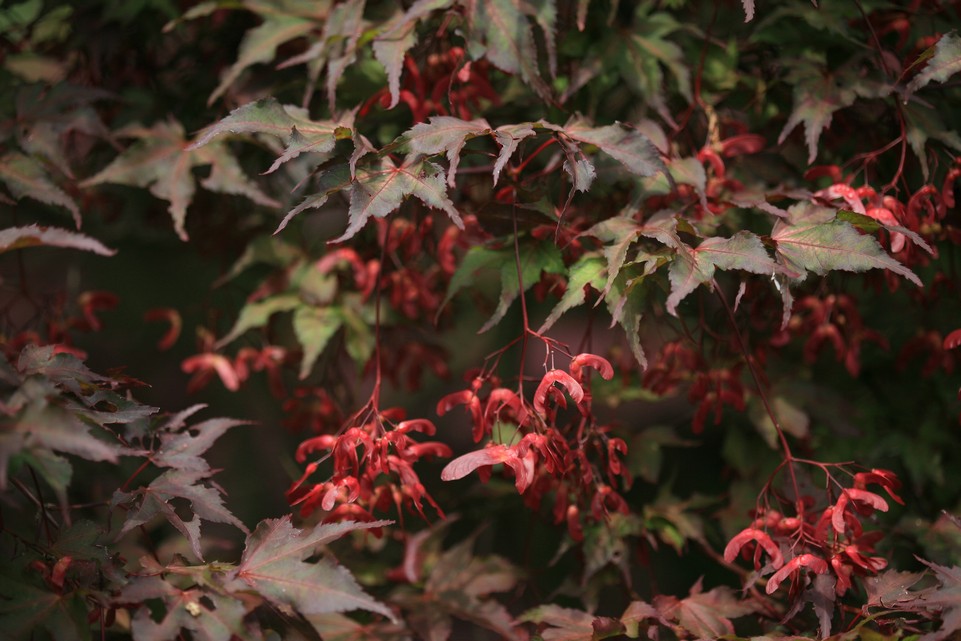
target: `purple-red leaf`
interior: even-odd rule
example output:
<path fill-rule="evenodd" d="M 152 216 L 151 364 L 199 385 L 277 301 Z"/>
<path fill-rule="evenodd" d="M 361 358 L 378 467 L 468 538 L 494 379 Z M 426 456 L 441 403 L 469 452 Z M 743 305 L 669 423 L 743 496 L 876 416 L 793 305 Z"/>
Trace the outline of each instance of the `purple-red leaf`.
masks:
<path fill-rule="evenodd" d="M 294 609 L 304 616 L 361 609 L 377 613 L 394 620 L 394 614 L 389 608 L 367 595 L 347 569 L 325 558 L 315 563 L 309 563 L 305 560 L 315 555 L 322 546 L 354 530 L 374 528 L 389 525 L 389 520 L 362 523 L 348 522 L 315 525 L 312 529 L 302 530 L 292 527 L 289 517 L 262 521 L 248 538 L 241 562 L 231 574 L 226 587 L 232 592 L 253 591 L 282 609 Z"/>

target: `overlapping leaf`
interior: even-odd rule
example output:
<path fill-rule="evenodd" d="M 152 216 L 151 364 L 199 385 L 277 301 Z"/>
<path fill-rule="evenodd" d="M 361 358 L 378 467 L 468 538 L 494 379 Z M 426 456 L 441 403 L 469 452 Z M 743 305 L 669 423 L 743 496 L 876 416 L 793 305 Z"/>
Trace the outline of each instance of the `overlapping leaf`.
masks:
<path fill-rule="evenodd" d="M 0 158 L 0 178 L 6 185 L 13 197 L 18 200 L 27 197 L 40 202 L 65 208 L 70 211 L 78 229 L 81 225 L 81 220 L 79 208 L 72 198 L 65 192 L 54 184 L 45 168 L 31 157 L 15 151 L 9 151 Z"/>
<path fill-rule="evenodd" d="M 449 163 L 447 175 L 448 186 L 453 187 L 461 150 L 469 138 L 489 133 L 491 129 L 489 124 L 483 119 L 478 119 L 467 121 L 447 116 L 433 116 L 428 123 L 419 123 L 403 135 L 409 145 L 412 152 L 416 154 L 429 155 L 446 152 Z"/>
<path fill-rule="evenodd" d="M 211 475 L 209 471 L 171 469 L 157 477 L 147 486 L 131 492 L 116 491 L 112 499 L 112 505 L 134 505 L 127 514 L 120 534 L 125 533 L 136 527 L 146 524 L 161 515 L 182 534 L 187 538 L 196 557 L 203 560 L 200 530 L 202 521 L 230 524 L 247 533 L 247 528 L 223 505 L 222 492 L 219 487 L 204 485 L 204 480 Z M 175 499 L 189 502 L 193 517 L 190 521 L 184 521 L 171 502 Z"/>
<path fill-rule="evenodd" d="M 539 59 L 532 27 L 527 16 L 533 13 L 542 27 L 547 29 L 545 36 L 548 43 L 553 42 L 553 22 L 550 17 L 555 11 L 552 0 L 541 0 L 535 3 L 526 3 L 519 0 L 491 0 L 487 2 L 470 2 L 468 51 L 474 59 L 484 56 L 494 65 L 505 72 L 518 75 L 544 100 L 551 100 L 551 89 L 541 76 L 538 63 Z"/>
<path fill-rule="evenodd" d="M 226 91 L 228 87 L 238 79 L 245 69 L 255 64 L 271 62 L 274 58 L 278 47 L 289 41 L 307 34 L 317 25 L 315 21 L 297 15 L 281 14 L 268 14 L 260 25 L 246 32 L 240 46 L 237 60 L 222 77 L 220 82 L 208 99 L 208 105 L 212 103 Z"/>
<path fill-rule="evenodd" d="M 231 574 L 227 588 L 233 591 L 252 590 L 283 610 L 294 610 L 304 615 L 320 614 L 361 609 L 381 614 L 393 620 L 394 616 L 391 610 L 365 593 L 350 573 L 327 558 L 315 563 L 309 563 L 305 560 L 316 555 L 322 546 L 352 531 L 387 525 L 385 521 L 365 523 L 344 522 L 335 524 L 320 524 L 308 530 L 300 530 L 291 525 L 289 517 L 263 521 L 248 538 L 240 564 Z"/>
<path fill-rule="evenodd" d="M 776 261 L 798 280 L 803 279 L 809 271 L 819 275 L 835 270 L 858 272 L 874 269 L 886 269 L 899 274 L 921 287 L 921 281 L 913 272 L 887 254 L 875 238 L 862 234 L 847 222 L 836 220 L 832 211 L 831 220 L 824 222 L 817 219 L 801 220 L 794 224 L 782 219 L 777 221 L 771 234 L 771 239 L 776 242 Z"/>
<path fill-rule="evenodd" d="M 278 208 L 279 203 L 261 191 L 243 172 L 236 159 L 222 143 L 209 144 L 202 148 L 188 147 L 183 128 L 177 121 L 159 122 L 149 128 L 133 126 L 118 132 L 118 136 L 136 138 L 136 142 L 101 171 L 81 183 L 81 187 L 89 187 L 105 183 L 121 184 L 149 188 L 152 195 L 169 202 L 169 209 L 177 235 L 186 240 L 185 221 L 187 209 L 192 201 L 196 186 L 192 171 L 194 167 L 211 165 L 211 175 L 200 183 L 210 191 L 242 195 L 259 204 Z"/>
<path fill-rule="evenodd" d="M 927 58 L 925 66 L 911 81 L 907 87 L 906 100 L 915 92 L 933 81 L 942 83 L 955 74 L 961 71 L 961 37 L 954 31 L 942 35 L 931 51 L 922 52 L 922 59 Z"/>
<path fill-rule="evenodd" d="M 746 231 L 742 231 L 730 238 L 712 237 L 705 240 L 696 248 L 679 251 L 671 265 L 669 272 L 671 291 L 666 303 L 668 311 L 676 316 L 676 307 L 685 297 L 700 285 L 711 282 L 717 269 L 727 270 L 736 269 L 769 276 L 775 273 L 777 268 L 758 236 Z"/>

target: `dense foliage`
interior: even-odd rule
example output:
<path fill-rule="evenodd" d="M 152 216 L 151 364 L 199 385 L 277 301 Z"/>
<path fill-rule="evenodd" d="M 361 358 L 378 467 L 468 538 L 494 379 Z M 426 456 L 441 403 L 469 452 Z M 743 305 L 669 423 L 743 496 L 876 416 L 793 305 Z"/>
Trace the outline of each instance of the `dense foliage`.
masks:
<path fill-rule="evenodd" d="M 352 0 L 8 0 L 0 5 L 0 279 L 0 632 L 11 639 L 406 639 L 814 638 L 942 641 L 961 629 L 961 470 L 955 348 L 960 345 L 961 143 L 961 2 L 856 0 L 778 1 Z"/>

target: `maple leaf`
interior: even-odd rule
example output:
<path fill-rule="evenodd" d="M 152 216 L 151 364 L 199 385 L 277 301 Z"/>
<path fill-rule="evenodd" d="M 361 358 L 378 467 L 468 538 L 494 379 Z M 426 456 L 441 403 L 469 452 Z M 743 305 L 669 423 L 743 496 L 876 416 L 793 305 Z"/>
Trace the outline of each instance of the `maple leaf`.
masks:
<path fill-rule="evenodd" d="M 326 307 L 315 307 L 301 306 L 295 312 L 293 318 L 293 326 L 296 337 L 303 348 L 303 354 L 299 374 L 300 381 L 306 379 L 320 355 L 324 350 L 332 337 L 339 331 L 344 321 L 344 317 L 337 309 Z"/>
<path fill-rule="evenodd" d="M 220 594 L 213 590 L 199 588 L 181 589 L 171 584 L 159 576 L 139 576 L 134 578 L 125 585 L 114 601 L 120 604 L 134 603 L 142 604 L 131 619 L 131 630 L 136 641 L 164 641 L 178 636 L 182 630 L 189 631 L 194 639 L 209 641 L 252 640 L 258 637 L 243 620 L 248 611 L 248 606 L 239 599 Z M 165 609 L 159 621 L 153 618 L 151 608 L 146 606 L 146 601 L 160 598 Z"/>
<path fill-rule="evenodd" d="M 326 85 L 330 112 L 335 111 L 336 87 L 346 68 L 356 60 L 358 43 L 366 25 L 363 19 L 366 0 L 347 0 L 333 7 L 326 19 L 320 38 L 303 53 L 287 60 L 277 67 L 283 68 L 302 63 L 312 63 L 311 75 L 319 73 L 322 64 L 326 66 Z"/>
<path fill-rule="evenodd" d="M 575 119 L 561 128 L 552 125 L 548 126 L 562 132 L 574 140 L 594 146 L 618 161 L 631 173 L 641 176 L 651 176 L 657 173 L 667 173 L 667 169 L 656 148 L 646 136 L 638 131 L 626 128 L 619 123 L 596 128 L 588 126 L 587 120 Z"/>
<path fill-rule="evenodd" d="M 194 167 L 212 165 L 210 176 L 200 182 L 208 190 L 223 193 L 242 195 L 259 204 L 271 207 L 279 207 L 279 203 L 262 192 L 242 171 L 237 161 L 223 144 L 215 143 L 200 149 L 188 148 L 182 125 L 178 121 L 157 122 L 152 127 L 130 126 L 117 133 L 117 137 L 130 137 L 138 140 L 98 173 L 82 182 L 79 186 L 86 188 L 105 183 L 121 184 L 149 188 L 152 195 L 169 202 L 169 209 L 176 232 L 182 240 L 188 240 L 184 226 L 187 209 L 191 202 L 196 188 L 192 171 Z"/>
<path fill-rule="evenodd" d="M 663 65 L 673 75 L 682 96 L 689 103 L 692 99 L 689 65 L 682 49 L 666 38 L 681 28 L 681 24 L 670 14 L 663 12 L 650 13 L 651 5 L 640 5 L 636 12 L 633 29 L 615 40 L 609 54 L 613 62 L 620 68 L 621 76 L 632 90 L 643 97 L 666 122 L 674 124 L 665 99 Z"/>
<path fill-rule="evenodd" d="M 450 187 L 454 186 L 456 173 L 460 158 L 460 153 L 467 139 L 491 132 L 490 126 L 483 118 L 469 121 L 447 116 L 432 116 L 428 123 L 419 123 L 402 136 L 415 154 L 428 155 L 446 152 L 449 163 L 447 182 Z"/>
<path fill-rule="evenodd" d="M 832 74 L 824 72 L 815 66 L 810 64 L 799 67 L 791 77 L 794 88 L 794 108 L 779 136 L 778 143 L 782 144 L 798 124 L 804 123 L 806 145 L 808 149 L 808 164 L 813 164 L 818 154 L 818 141 L 823 131 L 830 126 L 834 112 L 843 108 L 851 106 L 858 96 L 856 90 Z"/>
<path fill-rule="evenodd" d="M 907 84 L 904 100 L 906 104 L 913 93 L 933 81 L 944 83 L 948 78 L 961 71 L 961 38 L 954 30 L 941 36 L 935 45 L 921 54 L 915 65 L 922 61 L 926 61 L 924 68 Z"/>
<path fill-rule="evenodd" d="M 122 535 L 134 528 L 147 523 L 160 514 L 187 538 L 196 557 L 202 560 L 203 556 L 200 544 L 200 527 L 203 520 L 233 525 L 246 533 L 248 528 L 224 506 L 221 496 L 222 491 L 217 487 L 207 487 L 201 483 L 210 475 L 208 471 L 171 469 L 161 474 L 148 485 L 133 492 L 116 491 L 111 500 L 112 506 L 135 504 L 139 497 L 139 504 L 128 512 L 120 533 Z M 170 502 L 176 498 L 188 501 L 194 516 L 190 521 L 184 521 Z"/>
<path fill-rule="evenodd" d="M 703 593 L 700 579 L 691 589 L 688 597 L 681 599 L 672 596 L 662 595 L 655 597 L 653 605 L 664 618 L 677 622 L 680 626 L 699 639 L 711 639 L 734 634 L 732 619 L 756 612 L 760 607 L 756 604 L 739 600 L 731 588 L 724 586 L 720 586 Z"/>
<path fill-rule="evenodd" d="M 493 314 L 477 332 L 484 333 L 497 324 L 504 316 L 521 291 L 519 279 L 523 282 L 523 290 L 526 291 L 540 281 L 542 273 L 562 274 L 565 270 L 562 257 L 558 248 L 553 242 L 540 242 L 532 249 L 523 251 L 520 260 L 520 277 L 518 272 L 515 260 L 505 260 L 500 263 L 501 281 L 501 291 L 498 305 Z M 514 256 L 512 250 L 509 255 Z"/>
<path fill-rule="evenodd" d="M 921 575 L 912 573 L 889 571 L 881 575 L 866 580 L 868 595 L 868 602 L 865 607 L 878 606 L 887 609 L 905 610 L 917 612 L 937 612 L 941 620 L 939 629 L 921 636 L 920 641 L 941 641 L 951 636 L 961 628 L 961 567 L 956 566 L 948 567 L 920 559 L 931 570 L 939 585 L 913 590 L 909 589 L 920 580 Z"/>
<path fill-rule="evenodd" d="M 428 629 L 425 624 L 439 625 L 440 633 L 424 636 L 439 641 L 446 641 L 451 629 L 450 617 L 455 617 L 487 628 L 507 639 L 519 639 L 510 613 L 498 602 L 488 597 L 491 593 L 508 591 L 517 583 L 518 573 L 509 562 L 498 556 L 479 557 L 472 554 L 476 537 L 470 537 L 441 554 L 429 572 L 422 598 L 404 600 L 412 608 L 419 628 Z"/>
<path fill-rule="evenodd" d="M 52 452 L 71 454 L 87 460 L 116 463 L 125 450 L 118 445 L 96 438 L 91 432 L 91 426 L 57 403 L 58 391 L 50 381 L 37 377 L 30 377 L 4 402 L 10 414 L 3 414 L 0 421 L 0 490 L 6 489 L 8 471 L 12 460 L 16 462 L 28 456 L 36 462 L 46 461 L 47 465 L 53 465 L 63 470 L 48 468 L 56 476 L 48 480 L 60 479 L 62 483 L 52 483 L 55 487 L 69 483 L 71 466 L 63 459 L 56 456 Z"/>
<path fill-rule="evenodd" d="M 316 181 L 318 191 L 307 197 L 298 205 L 289 211 L 278 226 L 274 233 L 278 233 L 284 229 L 294 217 L 308 209 L 320 208 L 326 203 L 331 195 L 349 188 L 357 176 L 345 166 L 339 165 L 320 173 Z"/>
<path fill-rule="evenodd" d="M 268 134 L 282 141 L 286 148 L 265 173 L 269 174 L 275 171 L 284 163 L 308 152 L 319 155 L 315 162 L 319 164 L 328 158 L 337 140 L 351 137 L 352 122 L 348 119 L 341 122 L 312 120 L 305 109 L 291 105 L 283 105 L 274 98 L 268 97 L 236 108 L 224 118 L 203 130 L 194 143 L 189 146 L 188 151 L 205 146 L 219 136 L 226 134 Z"/>
<path fill-rule="evenodd" d="M 227 589 L 234 593 L 252 591 L 284 610 L 294 610 L 305 616 L 361 609 L 381 614 L 394 622 L 395 618 L 391 610 L 365 593 L 348 570 L 325 558 L 315 563 L 307 563 L 306 559 L 316 555 L 320 547 L 352 531 L 389 525 L 390 521 L 377 521 L 364 523 L 346 522 L 316 525 L 310 531 L 292 527 L 289 516 L 278 519 L 269 519 L 260 523 L 252 534 L 248 536 L 240 564 L 228 576 Z"/>
<path fill-rule="evenodd" d="M 539 632 L 539 636 L 546 641 L 591 641 L 595 640 L 593 623 L 596 617 L 588 612 L 552 605 L 544 605 L 525 612 L 518 620 L 550 626 Z"/>
<path fill-rule="evenodd" d="M 348 227 L 342 235 L 330 242 L 337 243 L 350 239 L 362 228 L 371 217 L 382 218 L 399 208 L 404 199 L 410 196 L 416 197 L 429 207 L 443 210 L 459 228 L 463 228 L 463 221 L 447 195 L 444 169 L 415 155 L 407 157 L 399 168 L 389 157 L 380 158 L 376 166 L 357 168 L 356 178 L 351 182 Z"/>
<path fill-rule="evenodd" d="M 215 344 L 215 349 L 219 349 L 228 344 L 250 329 L 262 327 L 267 324 L 271 316 L 277 313 L 293 310 L 302 304 L 299 295 L 291 293 L 284 293 L 247 303 L 241 310 L 231 330 Z"/>
<path fill-rule="evenodd" d="M 6 559 L 0 577 L 0 628 L 5 639 L 22 639 L 33 638 L 41 630 L 47 632 L 56 641 L 90 640 L 91 636 L 87 617 L 86 590 L 69 591 L 59 593 L 37 587 L 23 578 L 20 569 Z M 15 565 L 20 566 L 23 561 L 17 561 Z"/>
<path fill-rule="evenodd" d="M 517 0 L 490 0 L 486 2 L 470 2 L 471 13 L 468 18 L 469 31 L 468 40 L 468 51 L 475 60 L 484 55 L 495 66 L 508 73 L 518 75 L 544 100 L 551 101 L 551 90 L 541 76 L 538 66 L 538 56 L 532 29 L 527 17 L 532 11 L 542 16 L 544 11 L 554 11 L 552 0 L 542 0 L 537 3 L 524 3 Z M 553 33 L 545 32 L 548 43 L 553 42 Z M 550 27 L 551 21 L 542 19 L 539 24 Z"/>
<path fill-rule="evenodd" d="M 730 270 L 737 269 L 757 274 L 770 275 L 776 271 L 777 267 L 766 251 L 759 237 L 750 232 L 741 231 L 730 238 L 712 237 L 707 239 L 695 248 L 678 252 L 669 269 L 669 278 L 671 285 L 671 292 L 666 303 L 667 310 L 673 315 L 677 315 L 676 306 L 698 286 L 712 281 L 716 269 Z"/>
<path fill-rule="evenodd" d="M 550 313 L 548 317 L 537 331 L 542 334 L 548 331 L 564 313 L 584 303 L 586 299 L 585 287 L 590 287 L 598 291 L 603 289 L 605 281 L 603 276 L 607 268 L 607 261 L 595 255 L 586 254 L 569 268 L 567 288 L 560 300 Z"/>
<path fill-rule="evenodd" d="M 523 139 L 536 135 L 536 132 L 531 123 L 514 124 L 504 125 L 495 129 L 492 133 L 495 140 L 501 148 L 493 168 L 493 182 L 496 187 L 501 172 Z"/>
<path fill-rule="evenodd" d="M 246 421 L 222 418 L 214 418 L 202 422 L 181 431 L 183 426 L 173 422 L 174 428 L 170 424 L 160 435 L 160 444 L 156 451 L 149 455 L 151 462 L 160 467 L 167 467 L 189 472 L 207 473 L 211 471 L 209 464 L 202 456 L 217 440 L 231 428 L 250 424 Z M 201 409 L 202 405 L 191 409 Z"/>
<path fill-rule="evenodd" d="M 81 228 L 81 219 L 79 207 L 68 194 L 54 184 L 46 170 L 37 162 L 30 157 L 15 151 L 11 151 L 0 157 L 0 177 L 16 200 L 28 197 L 43 203 L 63 207 L 70 211 L 77 229 Z"/>
<path fill-rule="evenodd" d="M 210 105 L 225 92 L 227 88 L 237 80 L 245 69 L 255 64 L 270 62 L 274 58 L 277 48 L 284 43 L 307 34 L 316 27 L 316 21 L 298 16 L 279 13 L 265 15 L 262 24 L 247 31 L 242 39 L 236 62 L 226 71 L 218 85 L 208 98 L 207 104 Z"/>
<path fill-rule="evenodd" d="M 105 246 L 98 240 L 82 234 L 61 228 L 51 227 L 43 227 L 34 224 L 22 227 L 16 227 L 0 230 L 0 253 L 28 247 L 41 246 L 46 246 L 75 249 L 92 252 L 104 256 L 113 256 L 117 251 Z"/>
<path fill-rule="evenodd" d="M 797 280 L 803 280 L 808 271 L 821 275 L 833 270 L 859 272 L 877 268 L 886 269 L 902 276 L 921 287 L 921 280 L 910 270 L 887 254 L 875 238 L 860 233 L 849 223 L 835 219 L 836 211 L 802 202 L 790 208 L 791 220 L 778 219 L 771 233 L 771 238 L 776 244 L 776 260 Z"/>
<path fill-rule="evenodd" d="M 388 621 L 379 621 L 364 623 L 360 623 L 344 615 L 337 613 L 326 613 L 305 616 L 324 641 L 411 641 L 410 633 L 404 626 Z"/>

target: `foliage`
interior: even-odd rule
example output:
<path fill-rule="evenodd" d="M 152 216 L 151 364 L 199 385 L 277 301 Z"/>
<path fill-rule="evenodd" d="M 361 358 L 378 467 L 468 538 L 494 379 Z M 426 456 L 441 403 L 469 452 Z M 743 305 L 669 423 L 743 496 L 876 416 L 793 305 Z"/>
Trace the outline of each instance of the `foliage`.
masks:
<path fill-rule="evenodd" d="M 960 345 L 958 286 L 961 63 L 960 2 L 622 2 L 543 0 L 326 0 L 91 1 L 17 0 L 0 5 L 0 33 L 8 46 L 0 63 L 0 262 L 0 395 L 0 630 L 11 639 L 421 639 L 498 638 L 524 640 L 806 638 L 941 641 L 960 629 L 961 493 L 954 350 Z"/>

